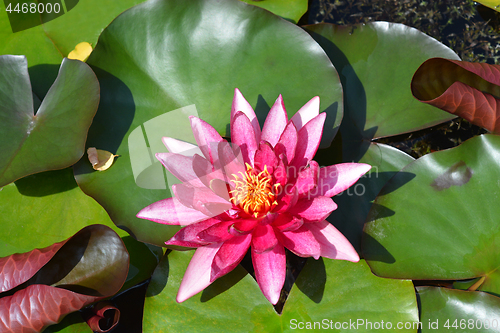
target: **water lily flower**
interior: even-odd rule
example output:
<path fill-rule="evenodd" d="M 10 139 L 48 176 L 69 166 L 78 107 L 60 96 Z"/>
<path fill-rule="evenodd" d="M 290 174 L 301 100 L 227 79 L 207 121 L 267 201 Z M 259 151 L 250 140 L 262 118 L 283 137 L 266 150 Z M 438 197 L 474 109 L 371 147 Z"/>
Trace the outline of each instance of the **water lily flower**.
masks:
<path fill-rule="evenodd" d="M 201 291 L 218 278 L 233 270 L 240 262 L 250 248 L 257 283 L 265 296 L 272 304 L 276 304 L 285 281 L 286 269 L 285 248 L 302 257 L 341 259 L 355 262 L 359 261 L 359 256 L 347 239 L 332 225 L 325 220 L 337 206 L 331 197 L 347 189 L 370 169 L 370 165 L 359 163 L 346 163 L 322 167 L 312 159 L 319 146 L 326 114 L 319 112 L 319 97 L 313 97 L 289 121 L 281 94 L 272 107 L 261 129 L 254 111 L 238 89 L 236 88 L 232 106 L 230 123 L 231 143 L 222 138 L 212 126 L 197 117 L 190 117 L 192 129 L 198 146 L 167 137 L 162 140 L 171 153 L 157 153 L 156 158 L 183 183 L 172 186 L 174 197 L 154 203 L 139 212 L 137 217 L 165 224 L 185 226 L 165 244 L 196 248 L 179 288 L 177 301 L 182 302 Z M 199 152 L 189 157 L 182 154 L 188 148 L 194 148 Z"/>

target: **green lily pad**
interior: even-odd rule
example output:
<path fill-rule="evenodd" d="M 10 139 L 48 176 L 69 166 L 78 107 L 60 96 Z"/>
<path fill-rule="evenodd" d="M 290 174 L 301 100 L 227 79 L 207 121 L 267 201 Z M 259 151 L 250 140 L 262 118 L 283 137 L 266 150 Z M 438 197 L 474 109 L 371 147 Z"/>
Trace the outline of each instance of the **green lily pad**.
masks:
<path fill-rule="evenodd" d="M 339 207 L 326 219 L 331 223 L 346 236 L 357 251 L 361 254 L 361 237 L 363 227 L 370 209 L 375 198 L 386 182 L 405 166 L 414 160 L 412 157 L 397 149 L 384 144 L 371 143 L 368 149 L 364 155 L 358 162 L 370 164 L 372 168 L 369 172 L 360 178 L 358 182 L 345 191 L 339 194 L 333 198 Z"/>
<path fill-rule="evenodd" d="M 263 295 L 254 279 L 239 265 L 233 271 L 216 281 L 202 292 L 180 304 L 176 302 L 176 297 L 179 286 L 185 271 L 194 251 L 174 251 L 163 257 L 154 273 L 147 292 L 144 308 L 143 327 L 143 332 L 159 332 L 168 329 L 169 332 L 213 332 L 216 328 L 218 332 L 244 332 L 263 331 L 275 332 L 280 328 L 278 317 L 272 306 Z"/>
<path fill-rule="evenodd" d="M 67 57 L 77 44 L 84 41 L 96 45 L 98 37 L 104 28 L 118 15 L 125 10 L 145 0 L 86 0 L 79 1 L 77 5 L 69 10 L 70 2 L 65 0 L 68 12 L 55 19 L 29 29 L 13 33 L 10 24 L 8 17 L 5 13 L 0 18 L 0 39 L 2 43 L 0 47 L 0 54 L 9 54 L 26 55 L 30 68 L 30 76 L 32 77 L 33 91 L 41 98 L 45 95 L 57 75 L 58 65 L 63 57 Z"/>
<path fill-rule="evenodd" d="M 293 23 L 297 23 L 300 19 L 306 12 L 308 8 L 308 0 L 268 0 L 264 1 L 260 0 L 240 0 L 249 4 L 263 8 L 279 16 L 292 22 Z"/>
<path fill-rule="evenodd" d="M 60 64 L 63 57 L 54 47 L 52 42 L 48 36 L 44 33 L 42 25 L 13 34 L 8 18 L 5 14 L 0 17 L 0 39 L 2 42 L 0 45 L 0 54 L 5 55 L 11 54 L 20 55 L 26 55 L 28 62 L 31 66 L 30 75 L 32 79 L 33 91 L 41 98 L 45 95 L 57 76 L 58 65 Z"/>
<path fill-rule="evenodd" d="M 415 322 L 418 322 L 418 309 L 413 284 L 408 280 L 394 280 L 381 278 L 373 275 L 364 260 L 357 263 L 339 260 L 322 259 L 318 260 L 309 259 L 300 274 L 285 304 L 281 320 L 289 327 L 284 332 L 294 332 L 295 323 L 322 322 L 322 329 L 334 329 L 339 332 L 376 332 L 393 329 L 402 332 L 417 332 Z"/>
<path fill-rule="evenodd" d="M 95 46 L 102 31 L 107 26 L 120 14 L 124 11 L 146 0 L 123 0 L 119 1 L 107 0 L 87 0 L 83 1 L 79 1 L 75 7 L 59 18 L 43 24 L 45 33 L 53 40 L 55 46 L 60 53 L 66 56 L 73 50 L 78 43 L 83 42 L 87 42 Z"/>
<path fill-rule="evenodd" d="M 428 105 L 424 105 L 413 98 L 410 88 L 412 76 L 423 61 L 432 57 L 440 57 L 460 60 L 458 56 L 450 49 L 443 44 L 415 29 L 402 24 L 383 22 L 375 22 L 350 26 L 338 26 L 330 24 L 317 24 L 304 27 L 325 50 L 338 71 L 343 84 L 345 100 L 345 119 L 351 118 L 343 134 L 343 140 L 368 140 L 410 132 L 431 126 L 453 118 L 454 117 Z"/>
<path fill-rule="evenodd" d="M 114 225 L 103 208 L 79 189 L 73 177 L 72 169 L 68 168 L 62 170 L 45 172 L 26 177 L 4 187 L 0 192 L 0 209 L 3 213 L 0 220 L 3 227 L 0 231 L 0 257 L 30 251 L 34 248 L 42 248 L 71 236 L 81 229 L 91 224 L 103 224 L 110 227 L 121 236 L 130 254 L 130 262 L 129 273 L 122 290 L 126 289 L 149 278 L 162 255 L 161 248 L 136 241 L 125 232 Z"/>
<path fill-rule="evenodd" d="M 469 140 L 458 147 L 426 155 L 407 166 L 389 181 L 376 199 L 367 219 L 362 240 L 363 255 L 374 273 L 380 276 L 395 278 L 452 280 L 485 277 L 484 283 L 477 289 L 500 294 L 499 261 L 496 250 L 500 243 L 500 228 L 498 224 L 499 206 L 495 204 L 500 196 L 500 137 L 493 135 L 483 135 Z"/>
<path fill-rule="evenodd" d="M 93 333 L 93 332 L 86 323 L 79 312 L 75 312 L 68 315 L 60 322 L 58 324 L 52 325 L 46 328 L 42 333 Z"/>
<path fill-rule="evenodd" d="M 117 228 L 107 215 L 104 209 L 91 198 L 85 195 L 78 187 L 74 179 L 71 167 L 61 170 L 44 172 L 26 177 L 3 187 L 0 193 L 0 210 L 2 214 L 0 219 L 2 227 L 0 231 L 0 258 L 15 253 L 22 253 L 30 251 L 35 248 L 42 248 L 70 237 L 84 227 L 94 224 L 103 224 L 109 226 L 122 237 L 128 234 Z"/>
<path fill-rule="evenodd" d="M 2 214 L 0 223 L 3 227 L 0 233 L 0 257 L 30 251 L 34 248 L 42 248 L 71 236 L 86 226 L 94 224 L 104 224 L 110 227 L 121 236 L 130 255 L 130 265 L 126 280 L 121 290 L 125 290 L 150 277 L 162 255 L 162 249 L 136 241 L 125 232 L 114 225 L 103 208 L 79 189 L 74 179 L 72 169 L 68 168 L 61 170 L 44 172 L 29 176 L 5 186 L 0 192 L 0 210 Z M 47 328 L 44 332 L 66 332 L 70 333 L 85 332 L 90 332 L 88 326 L 82 319 L 80 314 L 76 313 L 68 316 L 61 323 Z"/>
<path fill-rule="evenodd" d="M 0 84 L 0 136 L 5 139 L 0 142 L 0 187 L 24 176 L 43 171 L 64 168 L 76 163 L 83 156 L 86 135 L 96 111 L 99 100 L 99 85 L 93 72 L 87 65 L 79 61 L 64 59 L 57 78 L 52 87 L 41 103 L 33 98 L 28 74 L 26 57 L 21 56 L 0 56 L 1 79 Z"/>
<path fill-rule="evenodd" d="M 421 311 L 422 333 L 429 332 L 462 332 L 466 333 L 473 332 L 500 332 L 500 298 L 483 292 L 472 292 L 442 288 L 432 287 L 417 287 L 418 294 L 421 306 Z"/>
<path fill-rule="evenodd" d="M 479 0 L 477 2 L 482 4 L 497 11 L 500 11 L 500 1 L 498 0 Z"/>
<path fill-rule="evenodd" d="M 80 187 L 103 206 L 116 224 L 130 231 L 139 240 L 162 246 L 178 229 L 134 217 L 142 208 L 169 196 L 167 178 L 160 163 L 154 159 L 154 153 L 166 151 L 161 142 L 161 136 L 170 136 L 193 141 L 188 115 L 197 115 L 212 125 L 223 135 L 228 135 L 231 105 L 235 88 L 239 88 L 255 110 L 261 123 L 278 96 L 282 94 L 290 117 L 311 98 L 318 95 L 321 99 L 321 110 L 328 113 L 322 144 L 328 145 L 337 131 L 343 108 L 340 82 L 333 66 L 320 46 L 302 29 L 262 9 L 233 0 L 207 1 L 154 0 L 137 6 L 120 15 L 103 32 L 95 49 L 87 62 L 94 68 L 101 85 L 101 103 L 89 133 L 88 146 L 109 151 L 120 156 L 108 171 L 94 172 L 85 158 L 75 166 L 75 175 Z M 138 165 L 156 170 L 147 182 L 139 182 L 138 172 L 134 168 Z"/>
<path fill-rule="evenodd" d="M 271 304 L 266 300 L 254 279 L 240 266 L 225 276 L 217 280 L 203 291 L 182 303 L 176 303 L 175 299 L 181 280 L 192 254 L 188 252 L 173 252 L 163 258 L 154 274 L 149 287 L 144 309 L 143 331 L 148 332 L 159 332 L 168 328 L 169 332 L 212 332 L 216 330 L 222 332 L 292 332 L 315 322 L 328 326 L 345 325 L 338 332 L 358 331 L 369 332 L 380 331 L 381 320 L 386 326 L 389 321 L 395 329 L 398 322 L 418 322 L 418 313 L 415 293 L 411 281 L 383 279 L 373 275 L 364 261 L 357 263 L 325 259 L 315 260 L 309 259 L 292 289 L 281 315 L 277 314 Z M 410 328 L 402 331 L 417 333 L 416 329 Z M 351 328 L 353 320 L 356 324 L 355 329 Z M 363 325 L 358 319 L 364 319 Z"/>

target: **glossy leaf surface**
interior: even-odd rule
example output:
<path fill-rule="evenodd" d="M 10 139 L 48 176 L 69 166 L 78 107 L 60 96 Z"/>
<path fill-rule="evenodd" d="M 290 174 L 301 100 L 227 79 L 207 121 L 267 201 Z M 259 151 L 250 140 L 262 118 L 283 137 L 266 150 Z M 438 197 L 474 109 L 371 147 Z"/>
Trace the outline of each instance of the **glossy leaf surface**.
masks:
<path fill-rule="evenodd" d="M 77 162 L 83 155 L 87 132 L 97 109 L 99 98 L 99 85 L 93 71 L 85 64 L 79 61 L 66 59 L 62 62 L 58 77 L 42 102 L 33 97 L 27 67 L 26 58 L 21 56 L 0 56 L 1 75 L 0 84 L 0 136 L 9 139 L 0 141 L 0 187 L 24 176 L 43 171 L 67 167 Z"/>
<path fill-rule="evenodd" d="M 121 288 L 127 276 L 129 259 L 128 253 L 119 236 L 111 229 L 103 225 L 93 225 L 83 229 L 69 239 L 41 250 L 32 250 L 33 254 L 13 255 L 2 259 L 0 266 L 2 285 L 11 289 L 25 282 L 19 289 L 14 290 L 12 295 L 6 295 L 0 298 L 0 328 L 4 331 L 10 330 L 28 332 L 39 332 L 45 327 L 61 320 L 63 316 L 99 299 L 113 295 Z M 39 260 L 38 252 L 51 256 L 50 260 Z M 23 274 L 23 270 L 28 270 L 28 274 Z"/>
<path fill-rule="evenodd" d="M 475 63 L 436 58 L 432 58 L 423 63 L 416 72 L 412 80 L 412 93 L 419 100 L 461 117 L 476 125 L 496 133 L 500 133 L 500 65 L 491 65 L 484 63 Z"/>
<path fill-rule="evenodd" d="M 315 260 L 309 259 L 292 290 L 281 315 L 277 314 L 271 304 L 266 300 L 254 279 L 240 266 L 225 276 L 216 281 L 202 292 L 179 304 L 175 300 L 179 285 L 192 253 L 186 252 L 172 252 L 162 260 L 154 274 L 146 297 L 143 331 L 160 331 L 168 327 L 170 332 L 183 332 L 188 331 L 209 332 L 215 329 L 222 332 L 244 331 L 249 332 L 292 332 L 307 322 L 321 322 L 325 318 L 329 323 L 356 321 L 359 317 L 371 322 L 390 321 L 395 322 L 402 321 L 419 321 L 414 290 L 411 281 L 390 280 L 376 277 L 372 274 L 364 261 L 357 263 L 325 259 Z M 358 327 L 364 332 L 376 332 L 373 328 Z M 351 326 L 351 330 L 345 328 L 337 331 L 343 332 L 353 331 Z M 168 313 L 168 315 L 158 317 L 158 313 Z M 407 331 L 416 333 L 416 329 Z"/>
<path fill-rule="evenodd" d="M 500 332 L 500 298 L 483 292 L 472 292 L 434 287 L 416 287 L 421 305 L 421 311 L 422 333 L 431 332 L 442 332 L 446 331 L 453 332 Z"/>
<path fill-rule="evenodd" d="M 125 10 L 143 1 L 139 0 L 123 0 L 119 1 L 109 0 L 86 0 L 78 2 L 76 6 L 58 18 L 26 30 L 13 33 L 7 15 L 1 15 L 0 20 L 0 39 L 2 43 L 0 47 L 0 54 L 21 54 L 27 57 L 30 68 L 30 75 L 32 79 L 33 90 L 40 98 L 44 96 L 56 78 L 59 65 L 62 59 L 67 56 L 80 42 L 87 42 L 95 47 L 98 37 L 103 29 L 118 15 Z"/>
<path fill-rule="evenodd" d="M 413 74 L 421 63 L 428 58 L 439 56 L 446 58 L 458 59 L 457 55 L 449 48 L 417 30 L 401 24 L 382 22 L 373 22 L 365 25 L 339 26 L 328 24 L 318 24 L 306 26 L 306 29 L 325 50 L 339 73 L 343 84 L 345 100 L 345 116 L 350 118 L 348 127 L 343 135 L 343 140 L 366 140 L 409 132 L 428 127 L 453 118 L 433 108 L 417 103 L 411 95 L 410 84 Z"/>
<path fill-rule="evenodd" d="M 326 219 L 331 223 L 348 238 L 360 255 L 361 253 L 361 237 L 363 227 L 370 209 L 375 198 L 386 182 L 405 166 L 414 160 L 411 156 L 393 147 L 383 144 L 372 143 L 364 155 L 358 162 L 372 165 L 372 169 L 358 181 L 355 185 L 333 198 L 339 207 Z"/>
<path fill-rule="evenodd" d="M 416 300 L 412 283 L 408 280 L 392 280 L 376 277 L 370 271 L 364 260 L 357 263 L 322 258 L 318 261 L 309 259 L 291 291 L 282 315 L 284 322 L 292 330 L 283 330 L 289 332 L 294 331 L 291 324 L 294 319 L 298 322 L 321 322 L 326 329 L 324 318 L 328 319 L 328 329 L 336 329 L 340 332 L 378 332 L 382 327 L 382 319 L 387 326 L 390 322 L 394 330 L 398 322 L 413 322 L 418 321 L 418 313 Z M 397 331 L 406 332 L 416 332 L 416 329 L 402 327 Z M 357 322 L 354 329 L 353 322 Z"/>
<path fill-rule="evenodd" d="M 485 276 L 485 280 L 478 290 L 500 293 L 500 283 L 498 271 L 499 262 L 496 250 L 500 241 L 500 227 L 498 226 L 499 206 L 495 204 L 500 196 L 500 137 L 493 135 L 483 135 L 469 140 L 458 147 L 426 155 L 407 166 L 386 184 L 377 198 L 369 214 L 362 243 L 363 254 L 374 273 L 380 276 L 395 278 L 426 279 L 466 279 Z"/>
<path fill-rule="evenodd" d="M 493 9 L 497 11 L 500 11 L 500 1 L 496 0 L 479 0 L 481 1 L 477 1 L 477 2 L 482 4 Z"/>
<path fill-rule="evenodd" d="M 4 187 L 0 193 L 0 210 L 2 214 L 0 221 L 3 227 L 0 231 L 0 256 L 7 256 L 12 254 L 30 251 L 33 247 L 40 248 L 46 247 L 62 239 L 69 237 L 88 225 L 99 223 L 109 226 L 122 237 L 125 244 L 130 253 L 130 270 L 123 288 L 128 288 L 149 278 L 162 255 L 161 248 L 150 246 L 135 240 L 124 231 L 117 228 L 110 219 L 103 208 L 79 189 L 73 177 L 72 169 L 45 172 L 23 178 Z"/>
<path fill-rule="evenodd" d="M 136 214 L 144 207 L 169 196 L 164 172 L 161 165 L 154 157 L 154 153 L 166 151 L 161 141 L 161 136 L 170 136 L 193 142 L 188 116 L 194 114 L 211 124 L 223 135 L 228 135 L 231 105 L 235 88 L 239 88 L 254 109 L 262 122 L 277 97 L 281 93 L 290 117 L 310 99 L 318 94 L 321 99 L 321 110 L 328 114 L 323 137 L 325 146 L 331 141 L 341 120 L 342 108 L 341 86 L 336 71 L 320 46 L 300 28 L 264 10 L 236 1 L 202 1 L 156 0 L 134 7 L 117 18 L 102 34 L 99 42 L 87 62 L 95 69 L 101 84 L 101 103 L 89 133 L 88 146 L 109 151 L 120 156 L 109 170 L 99 173 L 93 172 L 88 163 L 81 161 L 75 168 L 76 179 L 83 190 L 98 201 L 108 212 L 115 223 L 126 228 L 140 240 L 161 246 L 179 229 L 136 218 Z M 151 187 L 141 188 L 133 167 L 138 161 L 152 169 L 157 168 L 159 174 L 150 180 Z"/>
<path fill-rule="evenodd" d="M 0 231 L 0 256 L 6 256 L 16 253 L 30 252 L 33 248 L 43 248 L 61 240 L 70 237 L 86 226 L 98 223 L 111 227 L 122 236 L 126 236 L 125 232 L 115 227 L 103 208 L 79 189 L 73 177 L 71 168 L 61 170 L 44 172 L 23 178 L 2 188 L 0 192 L 0 210 L 3 214 L 0 218 L 2 227 Z"/>
<path fill-rule="evenodd" d="M 308 8 L 308 0 L 268 0 L 264 1 L 258 0 L 242 0 L 242 1 L 252 5 L 261 7 L 279 16 L 292 22 L 293 23 L 297 23 L 301 17 L 305 14 Z"/>

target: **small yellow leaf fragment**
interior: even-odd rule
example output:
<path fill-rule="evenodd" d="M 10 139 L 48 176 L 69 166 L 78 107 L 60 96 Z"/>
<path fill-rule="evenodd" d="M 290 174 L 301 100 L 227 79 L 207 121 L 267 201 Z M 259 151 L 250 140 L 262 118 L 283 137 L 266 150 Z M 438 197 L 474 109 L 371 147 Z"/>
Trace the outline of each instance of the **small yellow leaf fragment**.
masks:
<path fill-rule="evenodd" d="M 75 49 L 68 54 L 68 58 L 70 59 L 74 59 L 82 61 L 86 61 L 92 51 L 92 45 L 87 42 L 81 42 L 75 46 Z"/>
<path fill-rule="evenodd" d="M 100 150 L 93 147 L 89 147 L 87 151 L 88 157 L 90 162 L 95 170 L 102 171 L 107 170 L 113 164 L 114 160 L 115 156 L 116 157 L 120 155 L 115 155 L 109 152 L 104 150 Z"/>

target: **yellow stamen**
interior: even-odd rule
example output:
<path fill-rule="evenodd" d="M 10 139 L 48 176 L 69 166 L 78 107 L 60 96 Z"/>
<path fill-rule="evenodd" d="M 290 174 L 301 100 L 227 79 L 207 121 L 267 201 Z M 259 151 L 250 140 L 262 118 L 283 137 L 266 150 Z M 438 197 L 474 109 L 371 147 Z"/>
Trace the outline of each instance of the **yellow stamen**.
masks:
<path fill-rule="evenodd" d="M 276 191 L 272 190 L 277 188 L 277 184 L 272 185 L 272 178 L 267 169 L 267 166 L 264 166 L 264 170 L 258 173 L 246 162 L 246 172 L 239 171 L 240 176 L 233 174 L 234 180 L 230 180 L 233 182 L 235 189 L 230 192 L 231 196 L 230 200 L 235 206 L 239 206 L 245 213 L 256 218 L 262 217 L 273 207 L 278 204 L 275 200 Z"/>

